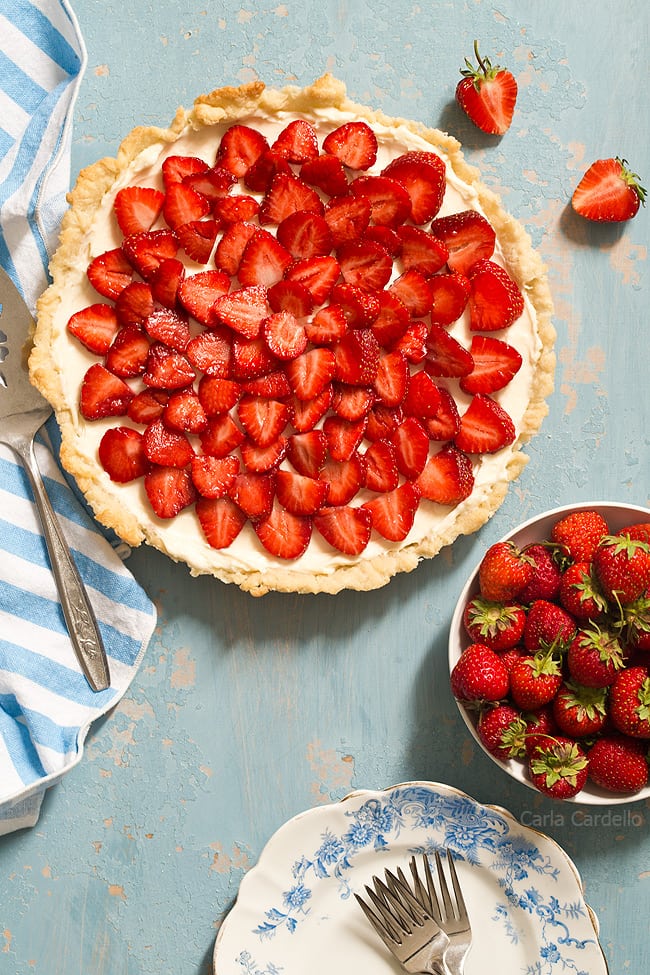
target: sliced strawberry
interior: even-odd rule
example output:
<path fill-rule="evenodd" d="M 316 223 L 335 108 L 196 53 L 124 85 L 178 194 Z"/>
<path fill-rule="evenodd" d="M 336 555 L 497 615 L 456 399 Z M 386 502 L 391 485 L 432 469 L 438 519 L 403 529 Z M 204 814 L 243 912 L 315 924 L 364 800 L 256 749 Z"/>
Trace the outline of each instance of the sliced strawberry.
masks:
<path fill-rule="evenodd" d="M 89 420 L 99 419 L 110 416 L 121 416 L 126 414 L 130 402 L 134 394 L 130 387 L 120 378 L 112 373 L 99 363 L 93 363 L 86 372 L 81 385 L 80 400 L 80 409 L 83 416 Z"/>
<path fill-rule="evenodd" d="M 504 268 L 489 260 L 480 260 L 473 265 L 468 275 L 471 287 L 469 302 L 470 316 L 470 329 L 478 331 L 489 331 L 498 330 L 509 326 L 520 317 L 524 309 L 524 301 L 520 290 Z"/>
<path fill-rule="evenodd" d="M 291 404 L 292 412 L 292 422 L 295 429 L 299 432 L 305 432 L 312 431 L 316 425 L 320 421 L 330 408 L 333 396 L 333 389 L 331 383 L 327 383 L 320 392 L 310 399 L 301 400 L 298 396 L 294 396 Z"/>
<path fill-rule="evenodd" d="M 161 417 L 169 397 L 168 393 L 162 390 L 155 390 L 146 388 L 135 395 L 129 404 L 127 414 L 132 421 L 146 425 L 150 424 L 154 420 Z"/>
<path fill-rule="evenodd" d="M 353 556 L 358 556 L 364 551 L 370 539 L 372 526 L 372 518 L 370 512 L 361 507 L 343 506 L 336 507 L 323 507 L 313 520 L 313 525 L 328 543 L 334 548 L 346 555 Z"/>
<path fill-rule="evenodd" d="M 289 398 L 292 393 L 286 374 L 283 370 L 278 370 L 258 377 L 246 380 L 241 383 L 241 390 L 244 392 L 273 399 L 282 399 Z"/>
<path fill-rule="evenodd" d="M 322 506 L 327 496 L 328 488 L 326 483 L 315 478 L 285 470 L 278 470 L 276 476 L 276 496 L 279 503 L 287 510 L 296 515 L 306 516 L 315 514 Z"/>
<path fill-rule="evenodd" d="M 172 155 L 163 160 L 162 167 L 162 171 L 163 183 L 166 191 L 175 183 L 179 183 L 193 175 L 206 173 L 209 169 L 208 163 L 198 157 L 191 156 Z"/>
<path fill-rule="evenodd" d="M 311 123 L 302 119 L 297 119 L 290 122 L 280 133 L 271 147 L 273 151 L 284 158 L 289 162 L 295 164 L 301 164 L 318 156 L 318 143 L 315 129 Z"/>
<path fill-rule="evenodd" d="M 154 309 L 154 300 L 151 285 L 140 281 L 131 281 L 120 293 L 115 302 L 115 310 L 120 323 L 124 325 L 131 325 L 142 326 L 147 317 Z"/>
<path fill-rule="evenodd" d="M 286 456 L 288 445 L 288 438 L 281 436 L 271 444 L 264 446 L 257 445 L 252 440 L 244 440 L 240 447 L 243 464 L 248 471 L 261 473 L 265 473 L 275 470 Z"/>
<path fill-rule="evenodd" d="M 394 444 L 386 440 L 376 440 L 363 454 L 366 467 L 366 487 L 371 490 L 382 493 L 390 492 L 399 485 L 399 472 L 397 464 L 397 453 Z"/>
<path fill-rule="evenodd" d="M 335 378 L 340 382 L 356 385 L 370 386 L 374 384 L 377 374 L 380 351 L 377 341 L 371 330 L 367 329 L 357 329 L 348 332 L 334 348 L 335 366 Z"/>
<path fill-rule="evenodd" d="M 178 249 L 178 241 L 172 232 L 168 230 L 155 230 L 132 235 L 124 240 L 122 247 L 127 259 L 133 268 L 146 280 L 151 277 L 163 260 L 176 257 Z"/>
<path fill-rule="evenodd" d="M 303 181 L 320 189 L 329 197 L 344 195 L 348 192 L 348 180 L 342 162 L 335 155 L 323 154 L 304 163 L 300 170 L 300 176 Z"/>
<path fill-rule="evenodd" d="M 371 203 L 367 197 L 350 194 L 330 199 L 325 209 L 324 216 L 330 230 L 333 247 L 337 247 L 347 241 L 359 240 L 368 228 L 371 215 Z"/>
<path fill-rule="evenodd" d="M 441 399 L 439 389 L 426 371 L 421 370 L 412 374 L 409 380 L 407 391 L 402 406 L 405 415 L 423 418 L 435 417 L 440 406 Z"/>
<path fill-rule="evenodd" d="M 398 235 L 401 243 L 400 256 L 402 266 L 405 271 L 413 269 L 428 277 L 434 275 L 445 265 L 448 255 L 448 250 L 445 244 L 430 233 L 419 227 L 406 225 L 398 228 Z"/>
<path fill-rule="evenodd" d="M 269 375 L 277 370 L 280 364 L 276 358 L 270 352 L 262 336 L 252 339 L 248 339 L 240 335 L 234 334 L 232 339 L 231 354 L 231 370 L 232 378 L 242 383 L 246 381 Z"/>
<path fill-rule="evenodd" d="M 479 67 L 475 67 L 467 57 L 465 61 L 466 67 L 461 70 L 462 77 L 455 89 L 456 101 L 474 124 L 483 131 L 493 135 L 501 135 L 506 132 L 511 123 L 516 101 L 518 89 L 516 80 L 510 71 L 498 65 L 492 66 L 489 58 L 479 55 L 477 41 L 474 42 L 474 51 Z"/>
<path fill-rule="evenodd" d="M 114 306 L 103 303 L 95 303 L 73 314 L 67 324 L 68 331 L 73 335 L 90 351 L 98 355 L 104 355 L 115 337 L 120 327 Z"/>
<path fill-rule="evenodd" d="M 347 318 L 342 307 L 334 302 L 320 309 L 311 320 L 305 323 L 305 329 L 309 341 L 316 345 L 334 345 L 346 334 L 348 328 Z"/>
<path fill-rule="evenodd" d="M 192 389 L 184 389 L 172 393 L 164 410 L 162 420 L 168 428 L 181 432 L 198 433 L 207 426 L 207 416 L 196 392 Z"/>
<path fill-rule="evenodd" d="M 183 468 L 189 464 L 194 456 L 194 450 L 183 432 L 171 429 L 166 426 L 162 419 L 156 419 L 145 430 L 143 436 L 143 448 L 145 455 L 149 461 L 160 466 Z"/>
<path fill-rule="evenodd" d="M 367 290 L 352 283 L 342 282 L 334 285 L 331 294 L 331 301 L 340 308 L 344 313 L 348 327 L 355 329 L 366 328 L 372 325 L 379 314 L 381 307 L 379 297 L 382 292 Z"/>
<path fill-rule="evenodd" d="M 308 289 L 298 281 L 284 279 L 269 287 L 267 296 L 269 304 L 273 312 L 287 311 L 297 318 L 304 318 L 312 312 L 314 303 L 312 296 Z"/>
<path fill-rule="evenodd" d="M 222 458 L 227 456 L 243 442 L 245 435 L 229 414 L 221 414 L 210 418 L 204 431 L 200 435 L 200 444 L 204 453 L 210 456 Z"/>
<path fill-rule="evenodd" d="M 230 374 L 232 350 L 231 337 L 232 333 L 226 327 L 218 327 L 209 331 L 203 332 L 191 339 L 187 346 L 186 353 L 187 358 L 195 369 L 210 376 L 217 376 L 221 378 L 228 378 Z"/>
<path fill-rule="evenodd" d="M 104 297 L 115 300 L 126 286 L 132 281 L 133 269 L 124 252 L 121 248 L 115 248 L 99 255 L 92 260 L 87 269 L 87 277 L 94 289 Z"/>
<path fill-rule="evenodd" d="M 243 287 L 262 286 L 268 288 L 282 279 L 284 272 L 292 262 L 292 256 L 279 242 L 273 235 L 264 230 L 258 230 L 250 239 L 244 248 L 237 273 L 240 282 Z"/>
<path fill-rule="evenodd" d="M 287 458 L 298 473 L 308 477 L 318 477 L 326 458 L 327 445 L 324 433 L 320 430 L 312 430 L 294 434 L 288 438 Z"/>
<path fill-rule="evenodd" d="M 473 360 L 471 354 L 457 339 L 445 330 L 442 326 L 434 324 L 430 328 L 427 340 L 427 355 L 423 366 L 430 376 L 456 378 L 468 375 L 473 370 Z"/>
<path fill-rule="evenodd" d="M 280 173 L 292 174 L 293 171 L 288 161 L 281 155 L 269 148 L 260 156 L 247 172 L 244 181 L 247 188 L 253 192 L 266 194 L 274 177 Z"/>
<path fill-rule="evenodd" d="M 356 421 L 367 415 L 376 398 L 374 390 L 363 386 L 355 386 L 339 383 L 335 383 L 332 400 L 332 410 L 339 416 L 350 421 Z"/>
<path fill-rule="evenodd" d="M 327 348 L 316 347 L 305 352 L 287 364 L 286 369 L 287 378 L 294 394 L 299 400 L 310 401 L 320 394 L 333 378 L 336 366 L 335 352 Z"/>
<path fill-rule="evenodd" d="M 406 538 L 412 528 L 419 502 L 420 496 L 418 489 L 410 482 L 406 481 L 392 491 L 381 495 L 364 503 L 363 507 L 371 513 L 372 519 L 372 528 L 389 541 L 400 541 Z"/>
<path fill-rule="evenodd" d="M 443 326 L 448 326 L 458 320 L 463 313 L 467 305 L 471 289 L 468 278 L 460 272 L 455 271 L 447 273 L 437 274 L 429 280 L 432 287 L 432 296 L 431 319 L 432 323 Z"/>
<path fill-rule="evenodd" d="M 187 173 L 179 180 L 213 203 L 227 194 L 237 181 L 237 177 L 228 170 L 220 166 L 213 167 Z"/>
<path fill-rule="evenodd" d="M 113 204 L 115 215 L 122 234 L 126 237 L 132 234 L 150 230 L 162 211 L 165 200 L 165 194 L 161 191 L 151 187 L 127 186 L 118 191 Z"/>
<path fill-rule="evenodd" d="M 444 387 L 438 387 L 440 398 L 440 404 L 436 416 L 424 419 L 423 424 L 428 435 L 431 440 L 447 442 L 455 438 L 460 429 L 460 416 L 454 399 Z"/>
<path fill-rule="evenodd" d="M 218 149 L 216 161 L 218 165 L 228 170 L 238 178 L 244 177 L 250 168 L 269 147 L 267 140 L 261 133 L 245 125 L 235 124 L 224 133 Z"/>
<path fill-rule="evenodd" d="M 149 337 L 137 326 L 124 326 L 117 334 L 105 357 L 105 366 L 113 373 L 123 379 L 136 377 L 143 374 L 146 368 L 150 347 Z"/>
<path fill-rule="evenodd" d="M 200 380 L 198 388 L 198 398 L 207 416 L 211 416 L 222 413 L 226 413 L 234 407 L 238 401 L 241 390 L 240 384 L 232 380 L 210 375 L 203 375 Z"/>
<path fill-rule="evenodd" d="M 473 335 L 470 351 L 474 364 L 472 372 L 460 379 L 460 388 L 467 393 L 484 393 L 489 394 L 505 387 L 519 370 L 522 364 L 522 357 L 516 348 L 490 335 Z"/>
<path fill-rule="evenodd" d="M 210 211 L 210 204 L 208 200 L 185 183 L 174 182 L 168 187 L 165 196 L 163 211 L 163 216 L 168 226 L 173 230 L 184 224 L 199 220 L 207 215 Z"/>
<path fill-rule="evenodd" d="M 410 321 L 410 323 L 401 337 L 390 346 L 390 351 L 400 352 L 411 364 L 419 364 L 425 360 L 427 352 L 427 341 L 429 333 L 429 326 L 422 320 Z"/>
<path fill-rule="evenodd" d="M 432 152 L 416 150 L 405 153 L 391 161 L 382 171 L 382 175 L 396 180 L 405 187 L 411 199 L 411 218 L 414 224 L 420 225 L 434 218 L 441 207 L 446 187 L 446 167 L 441 157 Z"/>
<path fill-rule="evenodd" d="M 304 325 L 289 311 L 281 311 L 274 313 L 265 319 L 262 326 L 262 333 L 265 341 L 271 353 L 281 360 L 291 360 L 304 352 L 307 345 L 307 336 Z"/>
<path fill-rule="evenodd" d="M 197 500 L 197 494 L 188 469 L 155 465 L 150 466 L 144 478 L 144 484 L 146 493 L 154 513 L 161 519 L 171 519 Z"/>
<path fill-rule="evenodd" d="M 239 222 L 252 222 L 259 212 L 260 205 L 257 199 L 250 195 L 241 193 L 219 199 L 213 206 L 213 212 L 218 221 L 224 226 Z"/>
<path fill-rule="evenodd" d="M 285 428 L 289 418 L 289 410 L 286 404 L 280 401 L 269 400 L 262 397 L 256 397 L 246 394 L 240 398 L 237 410 L 240 423 L 250 438 L 259 446 L 266 447 L 276 441 Z"/>
<path fill-rule="evenodd" d="M 146 385 L 156 388 L 170 390 L 182 388 L 194 381 L 196 374 L 194 369 L 188 359 L 183 355 L 168 348 L 163 343 L 155 343 L 151 345 L 147 358 L 146 370 L 142 378 Z"/>
<path fill-rule="evenodd" d="M 386 226 L 372 224 L 365 231 L 362 239 L 371 240 L 382 245 L 393 258 L 398 257 L 401 247 L 401 242 L 396 230 Z"/>
<path fill-rule="evenodd" d="M 395 180 L 385 176 L 366 176 L 356 177 L 350 184 L 350 190 L 354 196 L 362 196 L 368 199 L 371 205 L 371 219 L 374 225 L 395 228 L 399 227 L 410 217 L 411 207 L 410 196 L 402 184 Z"/>
<path fill-rule="evenodd" d="M 108 429 L 103 435 L 98 448 L 98 454 L 100 462 L 112 481 L 119 483 L 126 483 L 143 476 L 146 472 L 148 465 L 144 452 L 142 434 L 134 429 L 123 426 Z"/>
<path fill-rule="evenodd" d="M 323 141 L 322 147 L 324 152 L 335 156 L 349 169 L 366 171 L 376 162 L 378 145 L 376 135 L 365 121 L 351 121 L 343 124 L 328 134 Z"/>
<path fill-rule="evenodd" d="M 358 454 L 354 454 L 351 458 L 345 461 L 337 461 L 331 458 L 327 458 L 318 477 L 328 485 L 328 505 L 335 506 L 346 505 L 352 500 L 364 484 L 365 480 L 365 464 L 363 458 Z"/>
<path fill-rule="evenodd" d="M 218 458 L 205 455 L 195 456 L 191 460 L 191 474 L 194 485 L 201 496 L 207 498 L 220 498 L 226 496 L 238 473 L 240 468 L 239 460 L 233 456 Z"/>
<path fill-rule="evenodd" d="M 243 253 L 248 242 L 259 229 L 255 224 L 244 222 L 238 222 L 227 227 L 217 245 L 215 253 L 215 265 L 232 278 L 237 274 Z"/>
<path fill-rule="evenodd" d="M 217 270 L 207 270 L 186 276 L 178 287 L 178 299 L 183 308 L 193 317 L 203 325 L 207 325 L 210 320 L 210 311 L 216 299 L 228 293 L 230 286 L 230 279 L 224 272 Z"/>
<path fill-rule="evenodd" d="M 421 272 L 413 268 L 406 271 L 391 284 L 389 289 L 392 294 L 396 296 L 407 309 L 411 317 L 420 318 L 424 316 L 431 310 L 433 298 L 431 283 Z"/>
<path fill-rule="evenodd" d="M 315 305 L 321 305 L 327 300 L 340 274 L 339 262 L 331 255 L 324 255 L 310 258 L 297 260 L 289 265 L 285 273 L 285 279 L 302 283 L 311 295 Z"/>
<path fill-rule="evenodd" d="M 210 324 L 222 324 L 248 339 L 254 339 L 259 335 L 262 323 L 269 313 L 266 287 L 259 285 L 239 289 L 219 297 L 213 303 L 210 314 Z"/>
<path fill-rule="evenodd" d="M 446 244 L 449 254 L 447 261 L 449 269 L 467 275 L 471 267 L 479 260 L 490 259 L 493 255 L 496 238 L 495 232 L 488 220 L 475 210 L 466 210 L 438 218 L 432 222 L 430 229 L 432 233 Z"/>
<path fill-rule="evenodd" d="M 381 403 L 377 403 L 370 411 L 368 415 L 368 424 L 366 430 L 366 439 L 373 442 L 385 439 L 390 439 L 392 433 L 403 418 L 403 414 L 400 406 L 394 407 L 389 407 Z"/>
<path fill-rule="evenodd" d="M 227 548 L 233 543 L 241 531 L 247 520 L 245 513 L 231 500 L 227 497 L 201 498 L 197 501 L 195 510 L 202 530 L 207 542 L 211 547 L 219 550 Z"/>
<path fill-rule="evenodd" d="M 379 359 L 377 373 L 374 384 L 374 388 L 381 402 L 387 406 L 396 406 L 401 403 L 406 393 L 409 380 L 409 367 L 406 357 L 400 352 L 389 352 L 381 355 Z"/>
<path fill-rule="evenodd" d="M 312 518 L 295 515 L 277 505 L 272 510 L 268 517 L 254 523 L 253 527 L 263 547 L 273 556 L 286 560 L 293 560 L 298 558 L 307 550 L 312 532 Z"/>
<path fill-rule="evenodd" d="M 171 309 L 176 308 L 179 287 L 185 276 L 185 269 L 183 263 L 174 257 L 162 261 L 151 277 L 149 285 L 153 299 L 160 304 Z"/>
<path fill-rule="evenodd" d="M 586 171 L 575 190 L 571 201 L 574 210 L 587 219 L 599 222 L 619 222 L 629 220 L 635 216 L 641 204 L 645 205 L 646 190 L 640 185 L 640 178 L 628 168 L 627 161 L 618 157 L 596 160 Z"/>
<path fill-rule="evenodd" d="M 387 348 L 402 337 L 410 323 L 410 314 L 408 309 L 396 294 L 389 290 L 384 290 L 377 295 L 380 310 L 372 323 L 372 329 L 378 342 L 382 347 Z"/>
<path fill-rule="evenodd" d="M 292 173 L 279 172 L 274 176 L 265 195 L 259 210 L 259 220 L 261 224 L 279 224 L 291 214 L 297 211 L 312 211 L 318 213 L 323 213 L 323 204 L 318 194 L 315 190 Z"/>
<path fill-rule="evenodd" d="M 329 254 L 333 246 L 332 236 L 328 223 L 320 213 L 308 210 L 297 210 L 284 219 L 277 228 L 277 239 L 288 252 L 296 259 L 307 258 Z"/>
<path fill-rule="evenodd" d="M 207 264 L 212 253 L 220 227 L 220 223 L 212 218 L 205 220 L 193 220 L 176 228 L 175 233 L 181 248 L 189 258 L 199 264 Z"/>
<path fill-rule="evenodd" d="M 145 321 L 144 328 L 152 339 L 160 341 L 175 351 L 183 353 L 186 349 L 191 337 L 190 331 L 187 323 L 180 315 L 168 308 L 161 308 L 153 312 Z"/>
<path fill-rule="evenodd" d="M 362 441 L 367 423 L 365 415 L 356 421 L 347 420 L 339 416 L 331 414 L 324 419 L 323 430 L 327 443 L 328 452 L 331 458 L 337 461 L 347 461 L 354 455 Z"/>
<path fill-rule="evenodd" d="M 456 505 L 470 496 L 474 485 L 474 477 L 471 462 L 467 456 L 451 444 L 446 444 L 439 452 L 428 459 L 422 472 L 415 483 L 423 498 L 445 505 Z"/>
<path fill-rule="evenodd" d="M 380 290 L 389 282 L 393 268 L 393 260 L 386 250 L 380 245 L 368 240 L 343 242 L 337 250 L 337 255 L 342 276 L 346 283 L 360 288 L 366 291 Z"/>
<path fill-rule="evenodd" d="M 421 473 L 428 458 L 429 444 L 429 439 L 420 421 L 415 416 L 408 416 L 396 428 L 391 437 L 391 442 L 395 449 L 395 459 L 398 470 L 407 480 L 414 480 Z"/>
<path fill-rule="evenodd" d="M 516 432 L 513 422 L 505 410 L 490 397 L 480 393 L 474 395 L 466 411 L 461 417 L 460 431 L 455 439 L 456 446 L 466 453 L 493 453 L 510 444 L 515 440 Z"/>

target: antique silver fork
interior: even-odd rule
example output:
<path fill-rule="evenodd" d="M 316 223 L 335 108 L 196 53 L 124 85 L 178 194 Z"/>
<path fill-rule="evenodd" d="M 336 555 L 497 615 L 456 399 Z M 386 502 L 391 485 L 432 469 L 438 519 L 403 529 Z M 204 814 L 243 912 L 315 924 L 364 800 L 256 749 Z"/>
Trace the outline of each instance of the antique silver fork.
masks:
<path fill-rule="evenodd" d="M 386 869 L 385 873 L 386 883 L 377 877 L 373 877 L 374 890 L 366 884 L 365 889 L 374 910 L 355 892 L 355 897 L 378 935 L 405 971 L 412 974 L 445 975 L 442 958 L 449 945 L 449 939 L 411 891 L 405 881 L 400 881 Z"/>

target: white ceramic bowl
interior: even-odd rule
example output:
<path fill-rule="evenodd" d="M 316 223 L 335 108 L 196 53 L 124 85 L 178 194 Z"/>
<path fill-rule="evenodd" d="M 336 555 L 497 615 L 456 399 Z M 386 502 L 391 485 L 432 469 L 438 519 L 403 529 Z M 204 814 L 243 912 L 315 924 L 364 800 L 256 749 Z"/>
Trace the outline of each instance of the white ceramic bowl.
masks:
<path fill-rule="evenodd" d="M 596 510 L 605 518 L 611 531 L 615 532 L 633 523 L 650 521 L 650 509 L 643 507 L 612 502 L 585 502 L 578 504 L 560 507 L 544 512 L 523 523 L 498 541 L 512 540 L 518 547 L 548 539 L 554 523 L 572 512 L 587 510 Z M 462 652 L 471 643 L 463 624 L 463 611 L 468 601 L 479 592 L 478 575 L 479 563 L 470 576 L 461 593 L 452 618 L 449 637 L 449 667 L 451 672 Z M 504 761 L 498 759 L 485 749 L 476 731 L 477 716 L 457 701 L 457 705 L 464 722 L 479 746 L 503 771 L 519 782 L 537 791 L 529 779 L 525 763 L 515 759 Z M 576 797 L 565 801 L 595 805 L 612 805 L 650 799 L 650 785 L 634 795 L 622 795 L 601 789 L 589 781 Z"/>

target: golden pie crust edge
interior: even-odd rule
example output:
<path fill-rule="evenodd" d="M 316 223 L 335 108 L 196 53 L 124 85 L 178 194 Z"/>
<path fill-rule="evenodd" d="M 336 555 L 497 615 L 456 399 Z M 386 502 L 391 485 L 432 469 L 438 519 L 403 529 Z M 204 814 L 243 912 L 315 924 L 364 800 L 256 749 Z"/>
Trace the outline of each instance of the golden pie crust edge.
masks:
<path fill-rule="evenodd" d="M 31 380 L 52 405 L 62 434 L 61 463 L 76 481 L 99 522 L 114 531 L 132 547 L 144 541 L 168 555 L 162 531 L 152 522 L 144 524 L 124 507 L 104 479 L 100 464 L 81 451 L 76 406 L 67 401 L 57 364 L 51 352 L 55 333 L 54 322 L 69 271 L 75 270 L 96 210 L 114 183 L 144 148 L 175 142 L 186 129 L 238 120 L 259 110 L 272 114 L 291 111 L 310 117 L 315 109 L 335 108 L 386 126 L 404 126 L 442 151 L 455 174 L 475 189 L 482 207 L 496 232 L 510 273 L 535 308 L 541 351 L 535 366 L 531 394 L 514 450 L 500 480 L 492 485 L 488 495 L 472 507 L 467 507 L 446 531 L 370 558 L 342 565 L 327 573 L 303 572 L 281 566 L 263 571 L 218 567 L 211 573 L 226 583 L 232 583 L 256 596 L 270 591 L 335 594 L 346 588 L 364 592 L 384 586 L 397 573 L 412 571 L 422 558 L 431 558 L 460 535 L 474 533 L 494 514 L 505 498 L 509 482 L 518 477 L 529 458 L 520 449 L 538 431 L 548 410 L 546 399 L 553 392 L 555 371 L 553 305 L 544 264 L 523 227 L 503 209 L 499 196 L 482 184 L 479 171 L 465 162 L 459 142 L 447 134 L 413 121 L 389 116 L 348 99 L 345 84 L 328 73 L 304 89 L 293 85 L 274 90 L 259 82 L 236 87 L 224 87 L 197 98 L 191 110 L 179 108 L 169 128 L 139 126 L 132 130 L 120 144 L 116 158 L 106 157 L 83 169 L 68 197 L 69 208 L 62 221 L 59 244 L 50 263 L 52 283 L 38 301 L 36 327 L 30 361 Z M 189 565 L 192 575 L 204 574 Z"/>

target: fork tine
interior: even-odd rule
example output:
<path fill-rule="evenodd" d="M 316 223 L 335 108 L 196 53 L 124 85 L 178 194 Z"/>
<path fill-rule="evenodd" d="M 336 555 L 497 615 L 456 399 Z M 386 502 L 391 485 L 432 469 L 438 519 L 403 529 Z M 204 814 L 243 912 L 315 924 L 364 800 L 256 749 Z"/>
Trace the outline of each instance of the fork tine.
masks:
<path fill-rule="evenodd" d="M 392 913 L 397 916 L 404 929 L 411 933 L 414 926 L 421 927 L 426 917 L 423 907 L 415 899 L 409 891 L 404 891 L 397 880 L 390 872 L 386 870 L 386 879 L 390 887 L 377 877 L 373 878 L 377 893 L 382 896 L 387 906 Z"/>
<path fill-rule="evenodd" d="M 446 918 L 453 919 L 455 916 L 447 882 L 443 870 L 441 858 L 439 853 L 436 849 L 435 854 L 436 864 L 438 876 L 444 907 Z"/>
<path fill-rule="evenodd" d="M 468 919 L 468 913 L 460 885 L 458 880 L 453 856 L 451 850 L 447 849 L 447 857 L 449 870 L 456 899 L 456 912 L 459 920 L 464 920 Z"/>
<path fill-rule="evenodd" d="M 380 920 L 377 916 L 359 895 L 355 893 L 355 897 L 367 918 L 383 942 L 391 949 L 395 946 L 396 942 L 387 928 L 385 928 Z"/>
<path fill-rule="evenodd" d="M 409 863 L 416 898 L 424 905 L 430 916 L 434 917 L 433 907 L 429 891 L 424 886 L 419 872 L 417 868 L 416 856 L 412 856 Z M 428 865 L 425 854 L 423 856 L 424 863 Z"/>
<path fill-rule="evenodd" d="M 395 916 L 389 908 L 383 896 L 375 890 L 366 885 L 366 892 L 377 912 L 378 912 L 394 942 L 401 943 L 402 937 L 406 924 L 402 922 L 400 918 Z M 375 877 L 375 884 L 378 882 Z"/>
<path fill-rule="evenodd" d="M 443 918 L 443 913 L 437 895 L 429 860 L 425 853 L 422 857 L 429 902 L 432 915 L 437 922 L 441 925 Z"/>
<path fill-rule="evenodd" d="M 409 886 L 408 882 L 401 869 L 397 867 L 397 877 L 386 868 L 385 873 L 387 885 L 393 893 L 407 909 L 411 915 L 414 922 L 421 925 L 427 916 L 426 911 L 426 905 L 419 901 L 413 894 Z"/>

